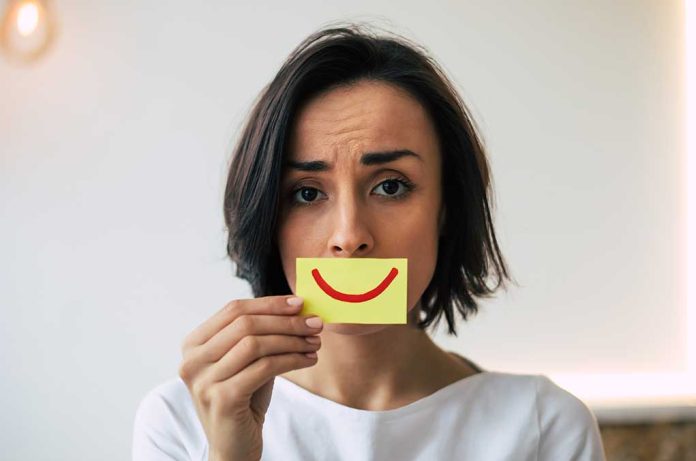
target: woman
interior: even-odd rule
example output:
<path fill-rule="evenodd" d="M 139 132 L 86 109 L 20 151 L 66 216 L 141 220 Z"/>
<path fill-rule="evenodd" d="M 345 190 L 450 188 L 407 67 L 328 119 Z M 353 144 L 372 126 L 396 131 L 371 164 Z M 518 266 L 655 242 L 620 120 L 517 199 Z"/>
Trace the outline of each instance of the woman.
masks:
<path fill-rule="evenodd" d="M 229 232 L 228 255 L 236 263 L 237 275 L 251 283 L 254 299 L 234 300 L 186 336 L 178 377 L 153 389 L 141 402 L 135 420 L 133 455 L 135 460 L 556 460 L 604 460 L 596 419 L 585 404 L 543 375 L 523 375 L 484 370 L 462 356 L 440 349 L 424 330 L 444 315 L 450 334 L 456 334 L 454 311 L 464 318 L 477 312 L 476 297 L 490 296 L 510 278 L 495 237 L 490 212 L 491 180 L 483 146 L 460 98 L 444 74 L 422 48 L 399 36 L 377 35 L 357 25 L 324 29 L 310 36 L 294 50 L 256 102 L 233 155 L 225 194 L 224 215 Z M 320 317 L 299 315 L 302 299 L 295 296 L 295 259 L 299 257 L 374 258 L 408 258 L 408 323 L 404 325 L 322 324 Z M 486 282 L 492 276 L 496 282 L 491 288 Z"/>

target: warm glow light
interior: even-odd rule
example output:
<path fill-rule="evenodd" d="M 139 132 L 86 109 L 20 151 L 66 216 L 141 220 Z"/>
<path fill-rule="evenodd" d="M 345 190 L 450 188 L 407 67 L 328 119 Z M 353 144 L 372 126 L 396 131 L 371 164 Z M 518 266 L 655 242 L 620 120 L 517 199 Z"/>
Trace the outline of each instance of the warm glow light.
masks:
<path fill-rule="evenodd" d="M 696 0 L 687 0 L 685 5 L 686 61 L 686 123 L 685 127 L 686 137 L 686 153 L 687 221 L 687 267 L 686 274 L 688 321 L 688 362 L 692 380 L 696 374 L 696 242 L 694 238 L 696 231 L 696 104 Z M 696 393 L 696 385 L 693 392 Z"/>
<path fill-rule="evenodd" d="M 39 20 L 39 10 L 37 6 L 34 2 L 27 2 L 20 5 L 17 15 L 16 27 L 19 33 L 23 36 L 28 36 L 36 30 Z"/>
<path fill-rule="evenodd" d="M 8 0 L 0 27 L 0 44 L 6 55 L 14 60 L 25 62 L 34 61 L 45 53 L 54 38 L 56 26 L 48 0 Z"/>

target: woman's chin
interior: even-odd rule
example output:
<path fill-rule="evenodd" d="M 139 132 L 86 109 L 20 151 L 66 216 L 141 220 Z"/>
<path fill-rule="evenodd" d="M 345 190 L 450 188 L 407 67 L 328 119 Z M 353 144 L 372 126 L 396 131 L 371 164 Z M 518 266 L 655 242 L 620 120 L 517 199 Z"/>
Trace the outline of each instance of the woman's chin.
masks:
<path fill-rule="evenodd" d="M 388 327 L 397 325 L 399 324 L 370 324 L 348 323 L 329 323 L 324 325 L 323 331 L 327 331 L 332 333 L 357 336 L 375 333 Z M 412 306 L 407 312 L 409 324 L 413 325 L 418 321 L 419 309 L 415 309 L 416 306 Z"/>
<path fill-rule="evenodd" d="M 362 335 L 371 334 L 381 330 L 389 326 L 389 324 L 367 324 L 345 323 L 330 323 L 325 325 L 322 331 L 346 335 Z"/>

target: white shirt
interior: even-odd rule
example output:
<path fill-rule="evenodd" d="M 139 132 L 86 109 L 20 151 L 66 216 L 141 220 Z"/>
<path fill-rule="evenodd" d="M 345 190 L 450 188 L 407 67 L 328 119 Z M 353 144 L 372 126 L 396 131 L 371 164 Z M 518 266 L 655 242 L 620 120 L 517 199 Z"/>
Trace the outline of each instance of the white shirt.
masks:
<path fill-rule="evenodd" d="M 346 406 L 312 393 L 281 376 L 276 376 L 271 400 L 263 428 L 262 461 L 359 460 L 415 461 L 462 460 L 484 461 L 491 460 L 606 461 L 596 417 L 583 402 L 544 375 L 516 374 L 492 371 L 483 371 L 450 384 L 429 395 L 402 407 L 384 411 L 367 411 Z M 207 440 L 185 383 L 178 377 L 153 388 L 141 401 L 135 415 L 132 452 L 134 461 L 192 460 L 208 461 Z"/>

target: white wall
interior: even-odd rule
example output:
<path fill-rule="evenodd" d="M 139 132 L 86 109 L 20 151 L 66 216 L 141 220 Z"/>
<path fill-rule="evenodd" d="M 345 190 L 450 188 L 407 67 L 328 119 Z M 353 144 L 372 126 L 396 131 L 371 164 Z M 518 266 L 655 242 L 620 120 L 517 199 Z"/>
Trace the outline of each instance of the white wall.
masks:
<path fill-rule="evenodd" d="M 321 2 L 61 1 L 53 1 L 62 31 L 50 53 L 34 66 L 20 67 L 0 58 L 0 413 L 0 443 L 4 459 L 128 459 L 136 403 L 150 388 L 176 375 L 183 336 L 231 299 L 251 296 L 245 283 L 234 278 L 225 256 L 222 196 L 229 152 L 246 110 L 289 52 L 304 37 L 329 20 L 374 20 L 427 46 L 458 85 L 482 129 L 489 148 L 498 201 L 497 224 L 503 251 L 522 287 L 484 303 L 480 314 L 459 328 L 459 338 L 435 337 L 443 346 L 460 352 L 488 369 L 527 373 L 656 373 L 683 369 L 687 361 L 685 305 L 678 292 L 683 146 L 683 50 L 681 1 L 634 1 L 582 2 L 401 1 L 398 8 L 386 1 Z"/>

